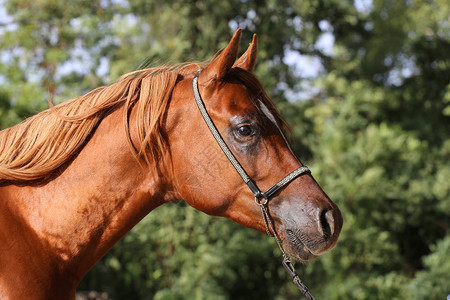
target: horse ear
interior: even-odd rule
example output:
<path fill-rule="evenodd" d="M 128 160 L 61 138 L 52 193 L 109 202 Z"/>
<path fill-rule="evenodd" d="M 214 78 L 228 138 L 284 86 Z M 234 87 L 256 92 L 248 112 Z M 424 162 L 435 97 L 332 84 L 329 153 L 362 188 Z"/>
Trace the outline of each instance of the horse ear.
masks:
<path fill-rule="evenodd" d="M 212 80 L 219 80 L 223 78 L 228 72 L 232 67 L 237 57 L 238 50 L 241 34 L 241 29 L 239 28 L 234 34 L 229 43 L 220 54 L 218 54 L 216 58 L 206 66 L 206 67 L 201 73 L 198 80 L 202 83 L 206 83 Z"/>
<path fill-rule="evenodd" d="M 238 67 L 246 70 L 250 72 L 253 72 L 256 61 L 257 51 L 257 37 L 254 33 L 253 38 L 253 39 L 245 53 L 234 63 L 233 67 Z"/>

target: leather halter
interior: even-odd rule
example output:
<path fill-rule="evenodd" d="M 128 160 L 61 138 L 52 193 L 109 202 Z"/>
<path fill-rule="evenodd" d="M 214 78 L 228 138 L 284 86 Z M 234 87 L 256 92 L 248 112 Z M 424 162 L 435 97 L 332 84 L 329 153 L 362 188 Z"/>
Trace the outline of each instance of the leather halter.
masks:
<path fill-rule="evenodd" d="M 208 113 L 199 91 L 198 84 L 199 71 L 195 75 L 192 82 L 192 86 L 195 100 L 199 110 L 206 124 L 223 152 L 233 166 L 244 182 L 249 188 L 255 196 L 255 201 L 261 208 L 262 214 L 265 224 L 266 230 L 269 236 L 275 237 L 277 243 L 283 254 L 283 265 L 301 292 L 310 300 L 315 300 L 315 299 L 300 279 L 294 268 L 292 263 L 283 248 L 282 241 L 275 230 L 274 225 L 270 217 L 267 206 L 270 199 L 275 193 L 298 177 L 305 174 L 310 174 L 310 171 L 308 167 L 304 166 L 297 168 L 275 184 L 264 193 L 260 190 L 256 183 L 246 172 L 229 148 L 217 129 L 214 123 Z"/>

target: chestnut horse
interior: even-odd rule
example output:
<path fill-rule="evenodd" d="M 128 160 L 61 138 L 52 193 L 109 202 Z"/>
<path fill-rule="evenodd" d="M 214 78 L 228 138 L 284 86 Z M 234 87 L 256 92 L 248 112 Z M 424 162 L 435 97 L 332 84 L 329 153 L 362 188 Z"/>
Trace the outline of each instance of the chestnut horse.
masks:
<path fill-rule="evenodd" d="M 293 153 L 283 133 L 284 122 L 253 73 L 256 56 L 256 35 L 245 53 L 236 61 L 241 32 L 237 30 L 226 48 L 205 66 L 194 63 L 143 69 L 124 75 L 114 84 L 96 89 L 82 96 L 60 104 L 29 118 L 22 123 L 0 132 L 0 299 L 74 299 L 76 288 L 82 278 L 103 255 L 145 216 L 158 206 L 170 201 L 184 200 L 193 207 L 210 215 L 226 217 L 244 226 L 266 233 L 266 225 L 259 206 L 253 200 L 255 196 L 226 158 L 206 125 L 194 99 L 192 84 L 195 75 L 199 70 L 198 90 L 215 125 L 234 156 L 252 179 L 254 185 L 266 190 L 302 165 Z M 307 261 L 330 250 L 336 245 L 343 221 L 339 209 L 326 195 L 308 172 L 303 172 L 275 191 L 266 207 L 284 250 L 297 260 Z M 199 159 L 205 149 L 217 154 L 209 157 L 222 161 L 219 168 L 210 168 Z"/>

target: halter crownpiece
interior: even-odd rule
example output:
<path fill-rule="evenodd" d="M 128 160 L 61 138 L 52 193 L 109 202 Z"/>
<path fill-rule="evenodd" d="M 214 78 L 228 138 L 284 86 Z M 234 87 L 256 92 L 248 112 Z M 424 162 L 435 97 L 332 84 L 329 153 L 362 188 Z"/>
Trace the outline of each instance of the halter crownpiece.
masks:
<path fill-rule="evenodd" d="M 214 123 L 208 113 L 199 91 L 198 84 L 199 71 L 195 75 L 192 82 L 194 97 L 199 110 L 206 124 L 223 152 L 233 166 L 244 182 L 249 188 L 255 196 L 255 202 L 260 206 L 266 229 L 269 236 L 275 237 L 277 243 L 283 255 L 283 265 L 300 291 L 310 300 L 315 300 L 315 299 L 300 279 L 294 268 L 292 263 L 283 248 L 282 241 L 275 230 L 274 225 L 268 211 L 267 206 L 270 199 L 275 193 L 298 177 L 305 174 L 310 174 L 309 168 L 305 166 L 301 166 L 290 173 L 271 187 L 263 194 L 255 182 L 246 172 L 229 148 L 217 129 Z"/>

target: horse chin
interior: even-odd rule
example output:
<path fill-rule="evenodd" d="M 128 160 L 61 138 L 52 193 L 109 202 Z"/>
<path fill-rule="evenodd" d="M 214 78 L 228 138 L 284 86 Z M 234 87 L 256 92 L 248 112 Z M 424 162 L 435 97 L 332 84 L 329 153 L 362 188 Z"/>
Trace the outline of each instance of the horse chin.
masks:
<path fill-rule="evenodd" d="M 287 229 L 284 236 L 283 242 L 283 246 L 286 252 L 292 257 L 297 260 L 305 262 L 315 259 L 318 255 L 313 254 L 307 246 L 308 242 L 301 233 L 296 233 L 295 231 Z"/>

